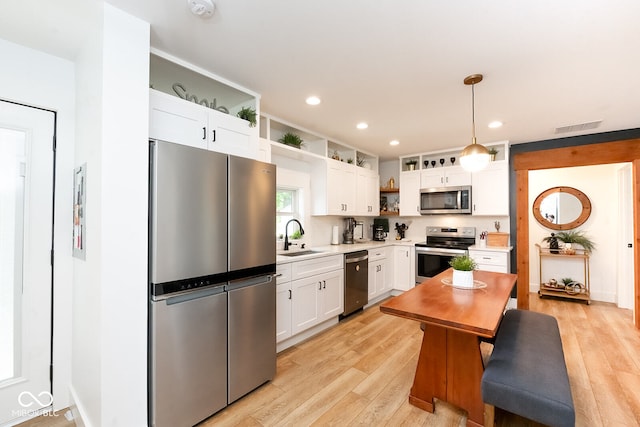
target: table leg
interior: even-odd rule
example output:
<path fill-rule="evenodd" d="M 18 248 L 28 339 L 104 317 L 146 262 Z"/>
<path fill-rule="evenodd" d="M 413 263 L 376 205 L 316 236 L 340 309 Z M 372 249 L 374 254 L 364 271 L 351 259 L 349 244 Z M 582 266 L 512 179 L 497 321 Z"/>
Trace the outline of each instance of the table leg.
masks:
<path fill-rule="evenodd" d="M 409 402 L 413 405 L 429 412 L 434 412 L 434 398 L 446 401 L 446 329 L 424 324 L 424 333 L 413 385 L 409 397 Z"/>
<path fill-rule="evenodd" d="M 481 395 L 481 379 L 483 371 L 483 365 L 479 342 L 477 336 L 427 324 L 424 330 L 424 334 L 413 384 L 408 401 L 413 405 L 430 412 L 434 412 L 434 398 L 448 402 L 463 409 L 468 412 L 467 425 L 474 426 L 482 426 L 484 421 L 484 406 Z"/>

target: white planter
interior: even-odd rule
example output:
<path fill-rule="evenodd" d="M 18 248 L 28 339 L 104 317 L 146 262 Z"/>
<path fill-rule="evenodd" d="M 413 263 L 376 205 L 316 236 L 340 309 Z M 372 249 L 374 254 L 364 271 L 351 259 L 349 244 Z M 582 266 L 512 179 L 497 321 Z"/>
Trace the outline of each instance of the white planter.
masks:
<path fill-rule="evenodd" d="M 452 284 L 455 286 L 473 288 L 473 271 L 462 271 L 453 269 Z"/>

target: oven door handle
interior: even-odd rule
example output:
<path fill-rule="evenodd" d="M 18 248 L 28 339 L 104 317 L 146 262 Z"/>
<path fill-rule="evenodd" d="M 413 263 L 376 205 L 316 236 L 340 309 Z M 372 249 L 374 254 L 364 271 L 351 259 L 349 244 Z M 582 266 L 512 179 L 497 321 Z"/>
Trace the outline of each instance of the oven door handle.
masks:
<path fill-rule="evenodd" d="M 456 249 L 438 248 L 420 247 L 416 247 L 416 253 L 434 255 L 460 255 L 467 254 L 467 251 L 462 249 Z"/>

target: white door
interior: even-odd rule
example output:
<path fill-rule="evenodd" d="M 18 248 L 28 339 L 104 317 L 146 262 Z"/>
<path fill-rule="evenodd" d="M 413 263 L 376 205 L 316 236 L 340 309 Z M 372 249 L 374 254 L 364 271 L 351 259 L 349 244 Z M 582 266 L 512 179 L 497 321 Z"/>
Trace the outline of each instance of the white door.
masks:
<path fill-rule="evenodd" d="M 633 205 L 632 182 L 632 169 L 630 164 L 626 164 L 617 172 L 619 194 L 618 198 L 619 202 L 619 221 L 620 227 L 617 248 L 618 246 L 618 269 L 617 304 L 619 308 L 634 309 L 634 248 L 632 247 L 633 241 Z"/>
<path fill-rule="evenodd" d="M 54 113 L 0 101 L 0 424 L 15 419 L 31 417 L 37 410 L 52 405 L 51 386 L 49 372 L 51 361 L 51 303 L 52 281 L 51 257 L 52 241 L 53 173 L 53 145 Z"/>

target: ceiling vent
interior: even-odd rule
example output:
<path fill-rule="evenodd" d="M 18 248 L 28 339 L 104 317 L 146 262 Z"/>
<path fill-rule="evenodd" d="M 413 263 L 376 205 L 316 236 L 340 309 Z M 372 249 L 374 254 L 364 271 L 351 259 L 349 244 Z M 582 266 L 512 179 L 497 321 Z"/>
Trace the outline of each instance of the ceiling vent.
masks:
<path fill-rule="evenodd" d="M 598 128 L 602 122 L 602 120 L 597 121 L 583 123 L 565 126 L 555 128 L 555 133 L 557 134 L 562 133 L 575 132 L 593 129 Z"/>

